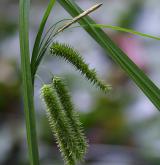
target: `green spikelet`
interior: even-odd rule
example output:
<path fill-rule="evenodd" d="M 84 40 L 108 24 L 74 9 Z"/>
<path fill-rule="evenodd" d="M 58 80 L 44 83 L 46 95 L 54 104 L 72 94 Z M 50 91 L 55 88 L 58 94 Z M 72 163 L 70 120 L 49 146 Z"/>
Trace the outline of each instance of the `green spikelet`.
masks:
<path fill-rule="evenodd" d="M 74 146 L 77 148 L 76 157 L 79 160 L 83 160 L 85 154 L 87 150 L 87 143 L 86 139 L 82 130 L 81 124 L 79 120 L 79 117 L 75 110 L 74 111 L 73 105 L 70 98 L 69 92 L 65 84 L 60 78 L 56 77 L 54 77 L 53 80 L 53 84 L 59 97 L 64 110 L 66 115 L 68 119 L 68 121 L 72 127 L 73 136 L 74 136 L 77 141 L 77 146 Z"/>
<path fill-rule="evenodd" d="M 57 42 L 54 42 L 50 48 L 50 51 L 52 55 L 54 55 L 59 56 L 63 58 L 67 61 L 71 63 L 76 69 L 80 71 L 82 75 L 86 75 L 84 76 L 103 91 L 107 91 L 112 87 L 108 85 L 106 85 L 101 81 L 98 79 L 96 73 L 94 69 L 89 69 L 89 66 L 85 63 L 83 59 L 80 55 L 78 51 L 75 50 L 70 46 L 66 44 L 62 44 Z"/>
<path fill-rule="evenodd" d="M 66 165 L 74 165 L 76 164 L 75 155 L 75 147 L 77 143 L 75 141 L 70 127 L 63 112 L 62 108 L 55 91 L 52 86 L 53 85 L 44 85 L 41 89 L 41 95 L 46 105 L 47 109 L 47 114 L 50 124 L 52 130 L 55 136 L 59 147 L 62 155 L 64 159 Z"/>

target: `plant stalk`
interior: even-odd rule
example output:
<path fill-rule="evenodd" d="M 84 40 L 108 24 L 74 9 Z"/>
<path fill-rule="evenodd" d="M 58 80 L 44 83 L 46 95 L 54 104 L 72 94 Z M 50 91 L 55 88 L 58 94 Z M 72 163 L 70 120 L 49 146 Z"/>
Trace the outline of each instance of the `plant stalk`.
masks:
<path fill-rule="evenodd" d="M 26 125 L 27 139 L 29 152 L 30 162 L 31 165 L 39 165 L 38 147 L 37 142 L 36 128 L 35 117 L 34 107 L 33 94 L 33 89 L 31 75 L 29 46 L 29 14 L 30 0 L 20 0 L 19 3 L 19 27 L 20 43 L 21 63 L 21 67 L 23 86 L 23 95 L 24 105 L 25 119 Z"/>

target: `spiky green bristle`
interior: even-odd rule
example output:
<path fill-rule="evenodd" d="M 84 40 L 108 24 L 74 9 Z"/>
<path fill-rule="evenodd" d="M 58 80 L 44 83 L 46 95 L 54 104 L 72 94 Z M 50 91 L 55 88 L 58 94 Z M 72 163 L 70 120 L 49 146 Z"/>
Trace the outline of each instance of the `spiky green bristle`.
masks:
<path fill-rule="evenodd" d="M 62 155 L 64 159 L 66 165 L 74 165 L 76 164 L 75 151 L 75 146 L 77 146 L 77 143 L 74 136 L 73 135 L 71 128 L 66 118 L 62 109 L 59 101 L 55 91 L 52 86 L 53 85 L 44 85 L 41 89 L 41 95 L 46 105 L 47 110 L 47 114 L 50 124 L 52 130 L 56 139 Z"/>
<path fill-rule="evenodd" d="M 63 81 L 58 77 L 54 77 L 53 80 L 53 86 L 54 86 L 57 93 L 61 102 L 63 108 L 68 119 L 68 121 L 72 127 L 73 136 L 74 136 L 77 141 L 78 145 L 74 147 L 76 147 L 77 148 L 76 157 L 79 160 L 83 160 L 85 154 L 87 150 L 87 146 L 88 146 L 86 139 L 82 130 L 82 128 L 81 123 L 80 123 L 78 114 L 74 109 L 68 89 Z"/>
<path fill-rule="evenodd" d="M 96 73 L 94 69 L 90 70 L 88 64 L 85 63 L 83 59 L 80 55 L 78 51 L 74 50 L 70 45 L 58 43 L 59 42 L 55 42 L 51 45 L 50 50 L 51 54 L 60 57 L 64 58 L 66 60 L 73 65 L 76 69 L 80 71 L 82 75 L 86 75 L 85 76 L 90 82 L 94 84 L 101 89 L 101 90 L 106 92 L 107 91 L 111 89 L 111 87 L 110 85 L 106 85 L 101 81 L 98 79 Z"/>

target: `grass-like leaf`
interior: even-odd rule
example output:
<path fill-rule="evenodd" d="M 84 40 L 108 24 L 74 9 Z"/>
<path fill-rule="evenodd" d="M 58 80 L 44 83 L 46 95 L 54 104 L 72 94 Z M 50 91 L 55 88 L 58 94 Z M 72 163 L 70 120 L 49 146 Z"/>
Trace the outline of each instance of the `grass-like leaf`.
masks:
<path fill-rule="evenodd" d="M 91 24 L 89 25 L 95 27 L 100 28 L 106 28 L 122 32 L 129 33 L 135 35 L 141 36 L 142 37 L 146 37 L 151 39 L 160 40 L 160 37 L 158 37 L 144 33 L 138 31 L 132 30 L 134 29 L 125 28 L 117 26 L 108 25 L 104 24 Z M 69 29 L 81 27 L 87 27 L 88 25 L 84 24 L 86 25 L 74 26 L 69 28 Z"/>
<path fill-rule="evenodd" d="M 108 25 L 102 24 L 91 24 L 91 26 L 99 28 L 108 28 L 114 30 L 128 33 L 141 36 L 144 37 L 150 38 L 153 39 L 160 40 L 160 38 L 158 37 L 143 33 L 136 31 L 132 29 L 125 28 L 117 26 Z"/>
<path fill-rule="evenodd" d="M 50 0 L 50 1 L 46 10 L 43 17 L 41 22 L 39 28 L 35 41 L 32 53 L 31 64 L 32 77 L 32 81 L 34 81 L 34 74 L 36 74 L 32 71 L 34 71 L 35 64 L 38 54 L 40 48 L 40 44 L 41 40 L 45 25 L 50 14 L 53 7 L 55 3 L 55 0 Z"/>
<path fill-rule="evenodd" d="M 23 92 L 24 106 L 26 122 L 26 126 L 27 136 L 28 146 L 30 158 L 30 164 L 35 165 L 39 165 L 38 147 L 36 137 L 37 137 L 36 134 L 35 115 L 34 111 L 33 94 L 33 89 L 31 75 L 30 61 L 29 50 L 29 12 L 30 0 L 20 0 L 20 7 L 19 5 L 20 11 L 19 18 L 20 18 L 19 22 L 20 26 L 20 41 L 21 61 L 21 68 L 23 84 Z"/>
<path fill-rule="evenodd" d="M 88 25 L 83 27 L 101 46 L 110 56 L 128 75 L 137 85 L 152 102 L 157 108 L 159 111 L 160 109 L 160 90 L 149 78 L 134 62 L 130 60 L 128 56 L 114 43 L 104 31 L 99 28 L 94 27 L 90 24 L 97 24 L 88 16 L 85 17 L 78 21 L 81 25 Z M 58 0 L 59 3 L 74 17 L 78 15 L 84 11 L 73 1 L 71 0 Z"/>
<path fill-rule="evenodd" d="M 61 20 L 52 25 L 49 29 L 46 34 L 44 34 L 43 38 L 42 38 L 40 43 L 39 50 L 36 61 L 35 62 L 32 68 L 32 80 L 34 80 L 34 77 L 38 68 L 40 64 L 48 49 L 48 48 L 51 44 L 55 38 L 56 34 L 57 36 L 56 32 L 58 28 L 62 22 L 66 21 L 66 19 L 62 19 L 64 20 Z"/>

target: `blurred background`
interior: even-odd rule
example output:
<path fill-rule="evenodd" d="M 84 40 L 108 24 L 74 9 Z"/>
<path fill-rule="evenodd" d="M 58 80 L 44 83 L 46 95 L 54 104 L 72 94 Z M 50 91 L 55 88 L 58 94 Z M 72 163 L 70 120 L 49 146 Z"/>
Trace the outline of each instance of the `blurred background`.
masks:
<path fill-rule="evenodd" d="M 61 42 L 70 44 L 80 51 L 85 60 L 91 68 L 95 68 L 100 78 L 113 86 L 113 90 L 109 94 L 105 95 L 93 86 L 68 64 L 61 59 L 47 56 L 44 59 L 37 73 L 45 83 L 51 82 L 52 73 L 65 79 L 70 90 L 76 109 L 80 114 L 80 118 L 90 145 L 88 152 L 86 156 L 84 165 L 160 165 L 160 113 L 146 97 L 117 65 L 109 58 L 98 44 L 81 28 L 75 28 L 66 31 L 55 39 Z M 21 91 L 19 40 L 18 31 L 18 0 L 0 0 L 0 165 L 29 165 L 28 159 L 23 106 Z M 75 0 L 84 10 L 98 2 L 102 2 L 103 6 L 99 9 L 90 15 L 98 23 L 120 26 L 133 29 L 148 34 L 159 36 L 160 20 L 159 0 L 88 0 Z M 160 86 L 160 77 L 159 73 L 160 67 L 160 50 L 159 41 L 140 37 L 105 29 L 105 31 L 128 55 L 154 82 L 158 86 Z M 41 165 L 50 165 L 52 164 L 59 165 L 63 164 L 53 136 L 50 130 L 48 122 L 46 118 L 45 108 L 40 98 L 40 89 L 42 85 L 40 80 L 36 78 L 35 87 L 35 102 L 37 129 Z M 30 49 L 32 50 L 34 40 L 39 24 L 48 1 L 42 0 L 32 0 L 30 16 Z M 48 28 L 59 20 L 66 18 L 71 18 L 57 2 L 46 26 L 46 32 Z"/>

